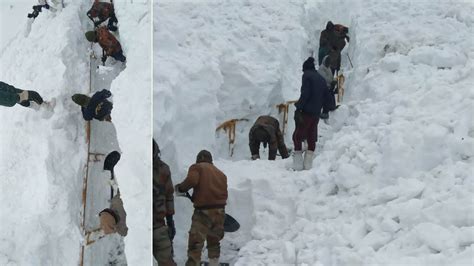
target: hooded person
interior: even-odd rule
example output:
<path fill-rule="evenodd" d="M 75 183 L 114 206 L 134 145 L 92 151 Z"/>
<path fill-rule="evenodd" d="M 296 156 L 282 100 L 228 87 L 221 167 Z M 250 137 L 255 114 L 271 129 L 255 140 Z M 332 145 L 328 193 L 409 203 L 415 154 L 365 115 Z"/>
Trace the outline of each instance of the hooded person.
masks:
<path fill-rule="evenodd" d="M 321 119 L 326 119 L 330 118 L 328 112 L 337 109 L 335 99 L 333 95 L 334 93 L 334 89 L 336 82 L 334 78 L 333 74 L 330 68 L 330 60 L 331 60 L 329 55 L 328 55 L 324 57 L 323 62 L 319 67 L 318 69 L 318 73 L 323 77 L 326 82 L 326 84 L 332 97 L 329 98 L 330 102 L 329 106 L 335 108 L 333 109 L 323 108 L 323 111 L 320 116 Z"/>
<path fill-rule="evenodd" d="M 100 121 L 111 121 L 111 111 L 113 108 L 112 102 L 108 101 L 107 98 L 111 97 L 111 92 L 105 89 L 101 91 L 97 92 L 90 98 L 89 96 L 81 94 L 74 94 L 71 99 L 77 104 L 81 106 L 81 109 L 83 117 L 87 122 L 93 119 L 96 119 Z"/>
<path fill-rule="evenodd" d="M 126 58 L 123 53 L 121 46 L 119 42 L 112 33 L 110 33 L 106 27 L 102 26 L 93 31 L 89 31 L 85 33 L 86 39 L 90 42 L 99 43 L 99 44 L 103 50 L 102 62 L 104 63 L 109 55 L 118 61 L 125 62 Z"/>
<path fill-rule="evenodd" d="M 95 27 L 97 27 L 102 23 L 108 20 L 108 26 L 107 24 L 108 29 L 112 31 L 116 31 L 118 29 L 116 25 L 118 21 L 116 17 L 114 9 L 114 5 L 112 3 L 102 2 L 98 1 L 100 0 L 95 0 L 90 10 L 86 13 L 89 18 L 93 22 Z"/>
<path fill-rule="evenodd" d="M 326 82 L 322 76 L 316 71 L 314 63 L 314 58 L 310 57 L 303 63 L 303 72 L 300 98 L 295 104 L 296 108 L 294 117 L 296 127 L 293 136 L 293 141 L 295 150 L 293 160 L 293 168 L 298 171 L 303 170 L 308 170 L 312 168 L 312 164 L 317 138 L 317 128 L 322 107 L 331 108 L 330 103 L 330 99 L 331 95 L 327 87 Z M 308 149 L 304 154 L 304 158 L 303 160 L 302 142 L 307 139 Z"/>
<path fill-rule="evenodd" d="M 174 187 L 177 195 L 184 195 L 188 190 L 193 189 L 192 199 L 194 206 L 194 210 L 191 227 L 189 232 L 188 249 L 187 253 L 188 257 L 185 266 L 197 266 L 201 265 L 201 253 L 204 246 L 204 242 L 207 242 L 209 265 L 218 265 L 220 254 L 220 241 L 224 236 L 225 208 L 228 196 L 227 185 L 227 177 L 223 172 L 213 165 L 211 152 L 203 150 L 198 153 L 196 163 L 189 167 L 187 176 L 184 181 Z"/>
<path fill-rule="evenodd" d="M 8 107 L 11 107 L 18 103 L 19 104 L 25 107 L 29 107 L 31 100 L 39 105 L 40 105 L 44 102 L 42 98 L 36 91 L 22 90 L 15 87 L 6 83 L 0 81 L 0 105 Z"/>
<path fill-rule="evenodd" d="M 259 153 L 260 144 L 263 143 L 265 148 L 269 144 L 269 151 L 268 160 L 276 160 L 277 149 L 284 160 L 289 157 L 289 156 L 284 140 L 282 133 L 281 133 L 278 120 L 270 116 L 260 116 L 256 121 L 252 127 L 249 132 L 249 145 L 252 157 L 252 160 L 258 159 L 260 158 Z"/>
<path fill-rule="evenodd" d="M 176 265 L 173 259 L 173 244 L 172 242 L 176 233 L 173 217 L 175 212 L 174 205 L 174 190 L 169 166 L 161 160 L 159 146 L 153 138 L 153 256 L 157 261 L 159 266 L 172 266 Z"/>

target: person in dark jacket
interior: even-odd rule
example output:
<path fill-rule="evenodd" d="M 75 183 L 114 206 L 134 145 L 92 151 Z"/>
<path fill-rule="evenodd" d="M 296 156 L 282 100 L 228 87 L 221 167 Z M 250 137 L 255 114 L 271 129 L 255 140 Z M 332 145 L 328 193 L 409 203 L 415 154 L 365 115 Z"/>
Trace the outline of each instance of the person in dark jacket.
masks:
<path fill-rule="evenodd" d="M 33 101 L 39 105 L 40 105 L 44 102 L 41 96 L 35 91 L 21 90 L 13 86 L 6 83 L 0 81 L 0 105 L 8 107 L 11 107 L 18 103 L 23 106 L 28 107 L 30 106 L 30 102 Z"/>
<path fill-rule="evenodd" d="M 173 259 L 173 241 L 176 231 L 173 216 L 175 212 L 174 205 L 174 189 L 171 177 L 169 166 L 161 160 L 159 147 L 153 138 L 153 256 L 157 261 L 159 266 L 172 266 L 176 265 Z"/>
<path fill-rule="evenodd" d="M 97 27 L 108 19 L 108 26 L 107 24 L 108 29 L 112 31 L 116 31 L 118 29 L 116 25 L 118 21 L 115 14 L 114 7 L 112 3 L 103 2 L 99 2 L 99 0 L 95 0 L 90 10 L 86 13 L 89 18 L 91 19 L 94 24 L 95 27 Z"/>
<path fill-rule="evenodd" d="M 91 42 L 94 42 L 99 44 L 103 50 L 102 62 L 105 63 L 108 56 L 110 56 L 119 61 L 124 62 L 126 61 L 126 57 L 123 54 L 122 48 L 119 42 L 112 33 L 110 33 L 106 27 L 100 27 L 93 31 L 89 31 L 85 33 L 86 39 Z"/>
<path fill-rule="evenodd" d="M 330 21 L 326 24 L 326 29 L 321 32 L 320 37 L 320 43 L 318 55 L 318 61 L 320 66 L 324 58 L 328 55 L 330 56 L 330 67 L 333 74 L 340 69 L 341 63 L 341 52 L 346 45 L 345 40 L 349 41 L 348 28 L 340 24 L 335 25 Z"/>
<path fill-rule="evenodd" d="M 276 160 L 277 149 L 279 152 L 283 159 L 285 159 L 289 157 L 287 149 L 285 145 L 282 133 L 281 133 L 278 120 L 270 116 L 260 116 L 256 121 L 250 130 L 249 135 L 249 144 L 252 157 L 252 160 L 258 159 L 260 158 L 259 153 L 260 144 L 263 143 L 265 148 L 269 143 L 269 151 L 268 160 Z"/>
<path fill-rule="evenodd" d="M 303 63 L 303 73 L 300 99 L 295 104 L 296 108 L 295 113 L 295 123 L 296 127 L 293 135 L 293 139 L 295 151 L 293 159 L 293 166 L 295 170 L 311 169 L 314 152 L 317 139 L 317 127 L 321 110 L 323 107 L 328 108 L 334 108 L 330 106 L 330 99 L 331 95 L 327 87 L 326 82 L 322 76 L 316 71 L 314 63 L 314 58 L 310 57 Z M 302 142 L 306 139 L 308 143 L 308 150 L 304 153 L 304 162 L 303 160 Z"/>
<path fill-rule="evenodd" d="M 226 175 L 212 164 L 212 156 L 209 151 L 203 150 L 198 153 L 195 163 L 189 168 L 187 176 L 184 181 L 175 187 L 176 195 L 181 195 L 193 188 L 193 193 L 192 198 L 195 210 L 193 214 L 191 227 L 189 232 L 188 249 L 188 259 L 185 266 L 197 266 L 201 265 L 201 253 L 204 246 L 204 242 L 207 242 L 209 265 L 218 265 L 220 254 L 220 241 L 224 236 L 225 208 L 228 196 Z"/>
<path fill-rule="evenodd" d="M 91 98 L 86 95 L 80 94 L 76 94 L 72 96 L 72 100 L 76 103 L 81 106 L 81 110 L 84 118 L 87 122 L 95 118 L 100 121 L 111 121 L 111 116 L 110 116 L 113 105 L 110 101 L 106 100 L 111 96 L 111 92 L 105 89 L 95 93 Z"/>

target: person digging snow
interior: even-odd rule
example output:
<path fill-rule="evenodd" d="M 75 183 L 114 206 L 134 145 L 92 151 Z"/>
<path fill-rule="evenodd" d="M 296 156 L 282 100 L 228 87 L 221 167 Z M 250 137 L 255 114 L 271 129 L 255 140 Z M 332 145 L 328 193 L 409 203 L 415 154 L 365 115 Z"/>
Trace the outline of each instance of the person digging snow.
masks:
<path fill-rule="evenodd" d="M 123 203 L 120 197 L 119 191 L 111 200 L 110 207 L 103 210 L 99 213 L 100 222 L 100 226 L 106 236 L 108 234 L 117 233 L 122 236 L 126 236 L 128 232 L 128 228 L 126 224 L 126 213 L 123 206 Z"/>
<path fill-rule="evenodd" d="M 32 101 L 40 105 L 44 102 L 42 98 L 36 91 L 22 90 L 18 89 L 13 86 L 6 83 L 0 81 L 0 105 L 8 107 L 11 107 L 18 103 L 19 104 L 26 107 L 30 107 L 30 102 Z"/>
<path fill-rule="evenodd" d="M 71 99 L 77 104 L 81 106 L 81 110 L 84 118 L 87 122 L 95 118 L 100 121 L 106 121 L 111 122 L 111 111 L 114 105 L 110 101 L 106 100 L 111 96 L 111 92 L 105 89 L 101 91 L 97 92 L 90 98 L 89 96 L 82 94 L 74 94 Z"/>
<path fill-rule="evenodd" d="M 329 97 L 333 97 L 329 92 L 324 79 L 315 69 L 314 61 L 314 57 L 309 57 L 303 64 L 303 73 L 300 99 L 295 104 L 296 108 L 294 116 L 296 127 L 292 137 L 293 137 L 294 147 L 295 151 L 293 157 L 293 168 L 298 171 L 303 170 L 308 170 L 312 168 L 312 164 L 317 138 L 317 128 L 322 107 L 331 109 Z M 304 161 L 303 159 L 302 142 L 306 139 L 309 147 L 308 148 L 304 155 Z"/>
<path fill-rule="evenodd" d="M 325 79 L 326 83 L 327 86 L 332 97 L 329 98 L 330 102 L 330 106 L 335 108 L 330 109 L 326 108 L 323 107 L 323 111 L 320 116 L 321 119 L 328 119 L 329 117 L 329 111 L 334 111 L 339 106 L 336 106 L 335 98 L 334 98 L 333 94 L 335 94 L 334 89 L 336 84 L 336 80 L 335 80 L 330 68 L 330 57 L 329 55 L 324 57 L 322 64 L 320 65 L 318 69 L 318 73 Z"/>
<path fill-rule="evenodd" d="M 86 13 L 89 18 L 91 19 L 94 24 L 94 27 L 98 27 L 101 24 L 107 20 L 108 20 L 107 28 L 111 31 L 115 31 L 118 29 L 116 25 L 117 25 L 118 21 L 115 14 L 113 3 L 101 2 L 99 0 L 95 0 L 90 10 Z"/>
<path fill-rule="evenodd" d="M 159 266 L 175 266 L 176 264 L 173 259 L 173 244 L 172 242 L 176 233 L 173 217 L 175 212 L 174 207 L 174 190 L 170 172 L 169 166 L 161 160 L 159 146 L 153 138 L 153 256 L 157 261 Z"/>
<path fill-rule="evenodd" d="M 269 151 L 268 160 L 276 160 L 277 149 L 279 152 L 283 159 L 285 159 L 289 157 L 287 149 L 285 145 L 282 133 L 281 133 L 278 120 L 270 116 L 260 116 L 255 122 L 249 132 L 249 145 L 252 157 L 252 161 L 260 158 L 259 153 L 260 144 L 263 143 L 265 148 L 269 143 Z"/>
<path fill-rule="evenodd" d="M 204 242 L 207 241 L 207 245 L 209 261 L 209 265 L 216 266 L 219 264 L 220 250 L 220 241 L 224 236 L 225 207 L 228 195 L 227 186 L 227 178 L 225 174 L 213 165 L 211 152 L 203 150 L 198 153 L 195 164 L 190 167 L 186 179 L 181 183 L 175 186 L 175 190 L 178 196 L 183 196 L 188 190 L 193 189 L 192 200 L 194 204 L 194 210 L 191 227 L 189 232 L 188 249 L 188 259 L 185 266 L 199 266 L 201 263 L 201 253 L 204 246 Z"/>
<path fill-rule="evenodd" d="M 103 50 L 102 62 L 105 63 L 108 56 L 110 56 L 119 61 L 124 62 L 126 61 L 126 57 L 124 55 L 119 41 L 115 38 L 113 34 L 109 32 L 107 28 L 102 26 L 93 31 L 89 31 L 85 33 L 86 39 L 90 42 L 96 42 L 100 45 Z"/>

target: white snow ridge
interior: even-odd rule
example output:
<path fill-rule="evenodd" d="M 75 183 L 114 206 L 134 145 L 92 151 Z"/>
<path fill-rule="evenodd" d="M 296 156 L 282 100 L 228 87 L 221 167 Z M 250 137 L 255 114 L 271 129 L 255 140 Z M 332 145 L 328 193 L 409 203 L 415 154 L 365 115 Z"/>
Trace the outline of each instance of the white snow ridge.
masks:
<path fill-rule="evenodd" d="M 242 224 L 239 232 L 226 234 L 222 244 L 221 260 L 236 265 L 474 265 L 474 187 L 473 176 L 474 130 L 473 116 L 474 86 L 473 3 L 466 1 L 399 2 L 375 1 L 188 1 L 184 4 L 173 1 L 155 1 L 154 137 L 158 140 L 164 160 L 170 165 L 174 184 L 181 182 L 199 150 L 208 148 L 215 156 L 215 163 L 229 178 L 229 198 L 226 210 Z M 257 116 L 269 114 L 281 118 L 275 105 L 298 98 L 301 79 L 301 63 L 318 48 L 320 32 L 328 20 L 348 26 L 351 39 L 342 54 L 343 71 L 347 79 L 343 105 L 331 114 L 328 123 L 321 122 L 313 170 L 298 172 L 289 171 L 291 159 L 249 161 L 248 131 Z M 177 198 L 175 257 L 179 265 L 184 265 L 192 208 L 188 200 Z M 226 134 L 214 130 L 221 122 L 235 118 L 246 118 L 250 121 L 237 123 L 235 155 L 229 158 Z M 285 138 L 287 146 L 292 146 L 291 137 L 294 127 L 290 108 L 290 121 Z"/>

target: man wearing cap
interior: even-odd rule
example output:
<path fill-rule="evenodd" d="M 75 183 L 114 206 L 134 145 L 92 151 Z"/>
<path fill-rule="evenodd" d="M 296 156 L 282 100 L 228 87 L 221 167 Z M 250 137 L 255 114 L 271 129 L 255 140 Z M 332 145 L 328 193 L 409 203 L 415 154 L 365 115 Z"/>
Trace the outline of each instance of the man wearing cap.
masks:
<path fill-rule="evenodd" d="M 95 118 L 100 121 L 106 121 L 111 122 L 111 111 L 114 105 L 110 101 L 106 100 L 111 96 L 111 92 L 105 89 L 101 91 L 97 92 L 90 98 L 89 96 L 82 94 L 74 94 L 71 99 L 77 104 L 81 106 L 81 110 L 84 118 L 87 122 Z"/>
<path fill-rule="evenodd" d="M 224 236 L 225 207 L 228 195 L 227 188 L 227 178 L 225 174 L 213 165 L 211 152 L 203 150 L 197 154 L 196 163 L 189 168 L 186 179 L 175 187 L 176 194 L 181 196 L 189 190 L 193 189 L 192 199 L 195 209 L 193 214 L 191 227 L 189 232 L 188 247 L 188 259 L 185 266 L 199 266 L 201 262 L 201 253 L 204 246 L 204 242 L 207 241 L 207 245 L 209 261 L 209 265 L 213 266 L 217 266 L 219 262 L 220 252 L 220 241 Z"/>
<path fill-rule="evenodd" d="M 287 149 L 284 142 L 283 136 L 280 130 L 278 120 L 270 116 L 260 116 L 256 121 L 250 130 L 249 135 L 249 145 L 252 157 L 252 160 L 258 159 L 260 158 L 259 153 L 260 144 L 263 143 L 265 148 L 269 144 L 269 151 L 268 160 L 276 160 L 277 149 L 284 160 L 289 157 Z"/>
<path fill-rule="evenodd" d="M 329 90 L 323 77 L 316 71 L 313 57 L 309 57 L 303 64 L 303 72 L 300 98 L 295 104 L 296 108 L 294 117 L 296 127 L 293 135 L 293 139 L 295 151 L 293 157 L 293 169 L 299 171 L 303 170 L 308 170 L 312 168 L 313 157 L 316 145 L 317 137 L 317 130 L 321 109 L 324 108 L 330 110 L 335 108 L 331 103 L 330 97 L 333 97 Z M 308 148 L 303 157 L 302 142 L 307 139 Z"/>
<path fill-rule="evenodd" d="M 112 33 L 110 33 L 106 27 L 103 26 L 98 28 L 94 31 L 89 31 L 85 33 L 86 39 L 90 42 L 96 43 L 97 41 L 103 50 L 102 62 L 105 63 L 108 55 L 119 61 L 124 62 L 127 60 L 123 53 L 121 46 L 119 42 Z"/>

